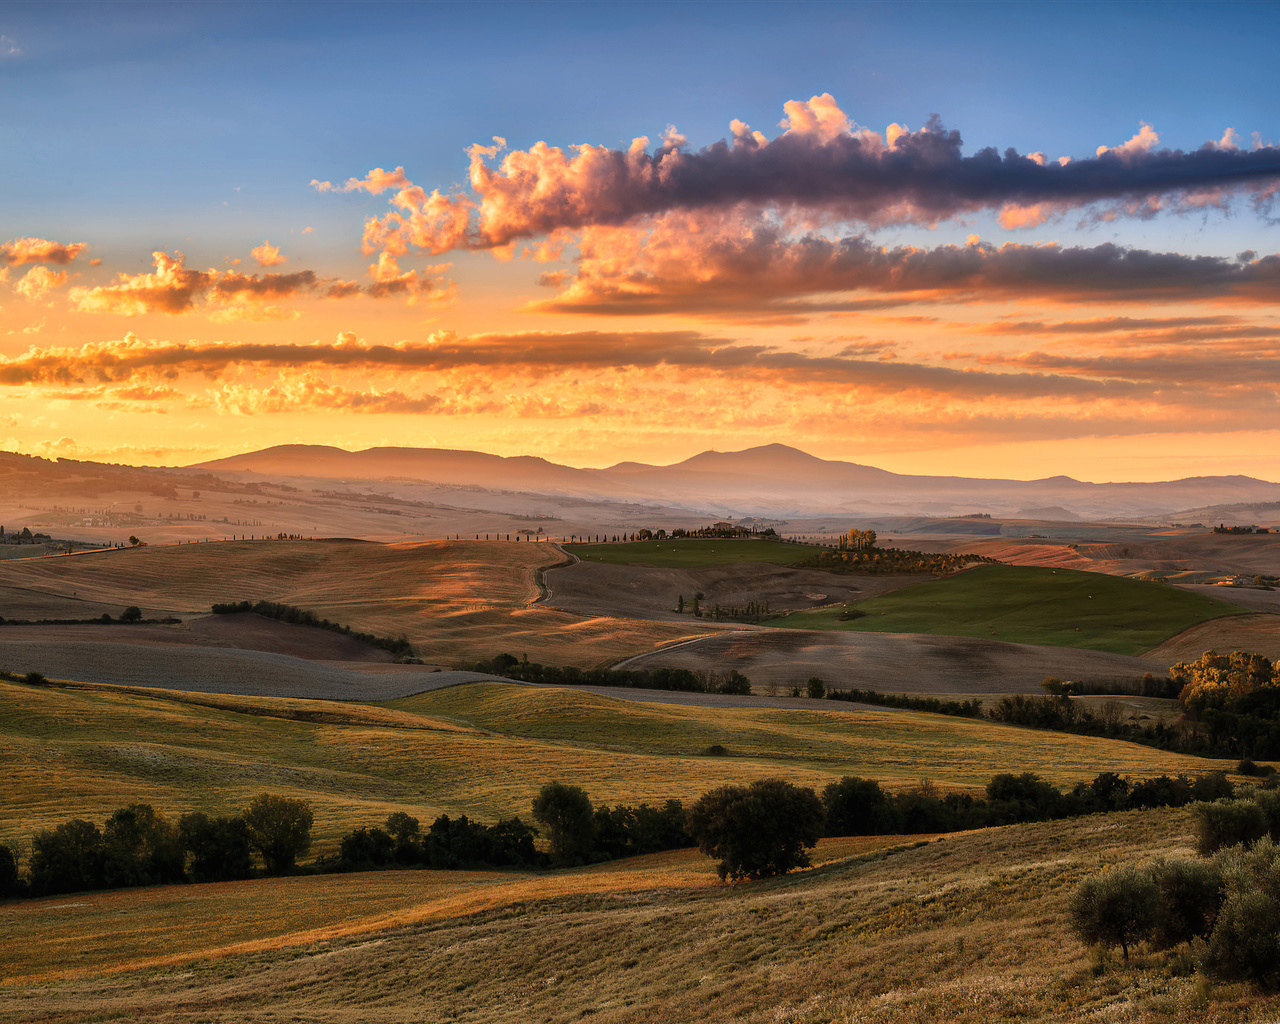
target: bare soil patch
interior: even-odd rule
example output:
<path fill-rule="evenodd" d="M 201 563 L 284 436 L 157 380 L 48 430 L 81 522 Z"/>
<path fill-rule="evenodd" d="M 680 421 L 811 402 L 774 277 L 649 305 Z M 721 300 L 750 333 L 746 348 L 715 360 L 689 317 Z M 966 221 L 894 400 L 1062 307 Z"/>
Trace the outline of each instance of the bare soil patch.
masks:
<path fill-rule="evenodd" d="M 830 686 L 932 694 L 1042 693 L 1039 685 L 1047 674 L 1074 680 L 1111 680 L 1139 678 L 1147 672 L 1168 668 L 1158 662 L 1095 651 L 1005 643 L 980 639 L 919 634 L 833 633 L 798 630 L 740 630 L 688 642 L 619 663 L 626 668 L 676 667 L 719 672 L 736 669 L 749 677 L 758 693 L 770 686 L 803 686 L 810 676 L 818 675 Z"/>
<path fill-rule="evenodd" d="M 1274 660 L 1280 659 L 1280 614 L 1258 614 L 1229 617 L 1200 624 L 1178 634 L 1148 653 L 1146 657 L 1160 660 L 1166 667 L 1180 661 L 1197 659 L 1205 650 L 1214 649 L 1222 653 L 1238 650 L 1256 652 Z M 1211 590 L 1224 590 L 1227 588 L 1203 588 Z"/>
<path fill-rule="evenodd" d="M 702 593 L 701 607 L 710 610 L 716 603 L 728 608 L 766 599 L 774 612 L 811 608 L 869 597 L 928 580 L 934 576 L 872 576 L 840 575 L 813 569 L 802 569 L 759 563 L 687 569 L 626 566 L 580 561 L 573 565 L 548 571 L 547 578 L 552 591 L 550 604 L 559 609 L 585 615 L 606 615 L 680 622 L 695 627 L 699 625 L 688 612 L 681 614 L 676 611 L 678 597 L 683 595 L 687 608 L 695 594 Z"/>

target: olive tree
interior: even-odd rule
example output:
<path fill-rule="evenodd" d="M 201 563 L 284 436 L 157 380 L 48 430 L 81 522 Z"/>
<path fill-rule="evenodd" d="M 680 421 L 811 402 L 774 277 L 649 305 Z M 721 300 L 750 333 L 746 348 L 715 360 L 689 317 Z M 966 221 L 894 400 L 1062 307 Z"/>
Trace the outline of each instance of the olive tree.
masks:
<path fill-rule="evenodd" d="M 1128 960 L 1130 946 L 1151 936 L 1160 919 L 1160 892 L 1149 871 L 1126 865 L 1082 880 L 1070 899 L 1070 912 L 1074 929 L 1083 942 L 1122 947 L 1124 959 Z"/>

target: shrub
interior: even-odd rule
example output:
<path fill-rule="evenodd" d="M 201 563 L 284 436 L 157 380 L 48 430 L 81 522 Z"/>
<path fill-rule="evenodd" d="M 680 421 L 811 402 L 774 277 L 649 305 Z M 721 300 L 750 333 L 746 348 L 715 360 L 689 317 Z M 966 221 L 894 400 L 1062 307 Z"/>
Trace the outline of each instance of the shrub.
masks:
<path fill-rule="evenodd" d="M 309 803 L 304 800 L 263 793 L 253 798 L 243 815 L 251 847 L 261 855 L 267 874 L 282 874 L 293 868 L 297 858 L 309 852 L 311 839 L 310 832 L 314 819 Z"/>
<path fill-rule="evenodd" d="M 1183 942 L 1189 943 L 1195 938 L 1208 939 L 1223 902 L 1223 881 L 1220 871 L 1213 865 L 1202 861 L 1169 859 L 1154 863 L 1150 872 L 1160 894 L 1160 909 L 1159 920 L 1153 934 L 1154 944 L 1160 948 L 1171 948 Z"/>
<path fill-rule="evenodd" d="M 592 805 L 586 792 L 579 787 L 562 784 L 554 780 L 545 784 L 532 802 L 533 816 L 549 830 L 552 860 L 563 867 L 589 862 L 594 851 L 595 839 L 595 828 Z"/>
<path fill-rule="evenodd" d="M 1203 855 L 1210 855 L 1223 848 L 1239 844 L 1250 845 L 1269 833 L 1267 815 L 1259 804 L 1251 800 L 1241 799 L 1237 800 L 1217 800 L 1211 803 L 1199 803 L 1194 808 L 1194 825 L 1197 838 L 1197 850 Z"/>
<path fill-rule="evenodd" d="M 795 868 L 808 866 L 810 862 L 806 849 L 815 846 L 822 831 L 824 816 L 822 804 L 812 790 L 799 788 L 781 779 L 767 779 L 754 782 L 749 786 L 723 786 L 704 794 L 688 812 L 688 829 L 704 854 L 720 859 L 717 869 L 721 879 L 758 878 L 784 874 Z"/>
<path fill-rule="evenodd" d="M 1160 919 L 1160 892 L 1150 873 L 1132 866 L 1123 866 L 1082 880 L 1072 895 L 1069 908 L 1074 929 L 1083 942 L 1109 947 L 1119 945 L 1127 962 L 1130 946 L 1151 936 Z"/>
<path fill-rule="evenodd" d="M 39 686 L 46 685 L 48 681 L 44 675 L 36 671 L 26 672 L 22 680 L 26 684 Z"/>

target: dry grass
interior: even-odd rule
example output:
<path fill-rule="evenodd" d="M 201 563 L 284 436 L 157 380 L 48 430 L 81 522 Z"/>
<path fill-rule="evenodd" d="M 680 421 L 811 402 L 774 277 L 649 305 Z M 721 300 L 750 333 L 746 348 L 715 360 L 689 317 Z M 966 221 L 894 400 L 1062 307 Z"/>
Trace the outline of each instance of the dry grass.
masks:
<path fill-rule="evenodd" d="M 345 1024 L 370 1020 L 575 1022 L 586 1017 L 611 1024 L 687 1021 L 784 1022 L 947 1022 L 977 1024 L 1004 1019 L 1031 1021 L 1234 1022 L 1274 1020 L 1280 1003 L 1235 987 L 1202 986 L 1186 972 L 1179 955 L 1139 951 L 1127 967 L 1114 961 L 1099 974 L 1067 926 L 1064 901 L 1079 878 L 1107 864 L 1190 850 L 1190 812 L 1161 810 L 987 830 L 842 860 L 774 881 L 725 886 L 708 877 L 710 864 L 684 852 L 544 878 L 417 873 L 283 880 L 78 897 L 0 908 L 5 927 L 28 953 L 5 961 L 24 974 L 0 987 L 0 1021 L 138 1019 L 177 1021 L 307 1020 Z M 263 906 L 278 907 L 278 921 L 268 921 Z M 249 937 L 253 921 L 269 933 Z"/>

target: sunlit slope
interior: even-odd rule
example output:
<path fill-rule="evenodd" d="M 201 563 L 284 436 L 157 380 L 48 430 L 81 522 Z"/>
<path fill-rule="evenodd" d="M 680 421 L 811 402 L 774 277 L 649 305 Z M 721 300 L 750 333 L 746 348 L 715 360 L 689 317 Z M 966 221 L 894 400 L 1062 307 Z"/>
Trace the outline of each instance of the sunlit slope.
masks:
<path fill-rule="evenodd" d="M 111 1019 L 230 1022 L 263 1015 L 350 1024 L 370 1018 L 464 1020 L 485 1024 L 524 1019 L 566 1024 L 586 1017 L 615 1024 L 650 1024 L 655 1021 L 919 1022 L 983 1024 L 999 1018 L 1067 1023 L 1117 1019 L 1167 1024 L 1206 1019 L 1229 1023 L 1275 1019 L 1280 998 L 1230 988 L 1208 991 L 1189 970 L 1173 970 L 1179 954 L 1136 957 L 1133 966 L 1094 970 L 1090 950 L 1071 933 L 1065 902 L 1081 878 L 1109 866 L 1192 852 L 1191 812 L 1165 809 L 1014 826 L 945 836 L 822 841 L 815 852 L 816 869 L 769 881 L 727 886 L 715 883 L 712 862 L 689 850 L 550 875 L 412 872 L 278 879 L 92 894 L 0 906 L 0 927 L 12 941 L 0 945 L 0 1019 Z"/>
<path fill-rule="evenodd" d="M 595 665 L 652 649 L 661 642 L 695 634 L 693 628 L 606 617 L 582 617 L 528 605 L 538 596 L 535 572 L 564 559 L 551 545 L 513 542 L 440 541 L 391 545 L 354 541 L 301 542 L 251 541 L 140 548 L 71 557 L 0 563 L 0 614 L 8 618 L 96 617 L 104 609 L 116 614 L 128 605 L 139 605 L 147 615 L 207 613 L 214 602 L 270 600 L 299 606 L 366 632 L 410 639 L 424 659 L 442 663 L 487 658 L 506 651 L 555 664 Z"/>
<path fill-rule="evenodd" d="M 945 578 L 847 605 L 859 617 L 843 620 L 844 606 L 801 612 L 768 623 L 775 627 L 967 636 L 1038 645 L 1075 647 L 1139 656 L 1185 629 L 1212 619 L 1243 614 L 1243 609 L 1220 600 L 1189 593 L 1169 585 L 1081 571 L 1020 566 L 985 565 Z"/>
<path fill-rule="evenodd" d="M 27 840 L 32 832 L 78 816 L 100 821 L 122 803 L 143 800 L 172 815 L 196 809 L 229 814 L 263 789 L 305 798 L 316 806 L 317 853 L 332 849 L 341 833 L 403 809 L 424 820 L 463 813 L 488 821 L 515 814 L 528 816 L 531 799 L 549 778 L 583 786 L 598 803 L 656 803 L 671 797 L 690 800 L 719 785 L 778 775 L 818 789 L 846 774 L 870 775 L 898 789 L 927 778 L 945 787 L 981 787 L 998 771 L 1037 771 L 1064 787 L 1106 770 L 1136 776 L 1227 768 L 1231 765 L 1104 739 L 1037 732 L 985 722 L 833 705 L 829 711 L 779 711 L 633 703 L 615 697 L 498 683 L 464 686 L 387 706 L 159 692 L 135 693 L 99 686 L 71 689 L 0 683 L 0 758 L 9 768 L 0 799 L 0 839 Z M 706 747 L 719 743 L 729 755 L 706 757 Z"/>

